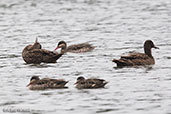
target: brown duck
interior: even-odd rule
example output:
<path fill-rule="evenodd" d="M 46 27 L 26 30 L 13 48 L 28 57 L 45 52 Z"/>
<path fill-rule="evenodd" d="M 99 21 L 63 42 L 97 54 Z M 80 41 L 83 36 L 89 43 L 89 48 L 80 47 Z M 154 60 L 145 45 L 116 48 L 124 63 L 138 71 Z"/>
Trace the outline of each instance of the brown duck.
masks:
<path fill-rule="evenodd" d="M 86 79 L 84 77 L 80 76 L 79 78 L 78 76 L 76 83 L 75 82 L 75 87 L 79 89 L 88 89 L 99 88 L 103 88 L 108 82 L 103 79 L 92 78 Z"/>
<path fill-rule="evenodd" d="M 29 45 L 24 48 L 22 52 L 22 56 L 24 61 L 28 64 L 34 63 L 35 64 L 40 64 L 41 62 L 48 63 L 56 63 L 57 59 L 59 59 L 63 54 L 62 52 L 58 54 L 59 53 L 43 49 L 42 48 L 42 47 L 38 41 L 37 42 L 37 37 L 36 40 L 34 44 L 33 45 Z"/>
<path fill-rule="evenodd" d="M 112 59 L 114 60 L 112 61 L 116 63 L 118 67 L 128 66 L 132 66 L 145 65 L 150 65 L 155 64 L 155 61 L 152 55 L 151 49 L 154 48 L 159 49 L 159 48 L 155 46 L 153 42 L 150 40 L 146 40 L 144 44 L 144 53 L 129 53 L 129 55 L 125 56 L 120 56 L 122 57 L 118 60 L 116 59 Z"/>
<path fill-rule="evenodd" d="M 83 43 L 79 44 L 71 45 L 67 47 L 67 45 L 65 41 L 60 41 L 58 44 L 56 49 L 55 50 L 57 50 L 59 48 L 61 48 L 62 53 L 63 52 L 67 52 L 78 53 L 92 51 L 95 47 L 87 43 Z"/>
<path fill-rule="evenodd" d="M 67 88 L 65 85 L 69 82 L 62 79 L 55 79 L 45 78 L 41 79 L 37 76 L 34 76 L 30 79 L 30 83 L 26 86 L 31 90 L 41 90 L 50 89 L 54 89 Z"/>

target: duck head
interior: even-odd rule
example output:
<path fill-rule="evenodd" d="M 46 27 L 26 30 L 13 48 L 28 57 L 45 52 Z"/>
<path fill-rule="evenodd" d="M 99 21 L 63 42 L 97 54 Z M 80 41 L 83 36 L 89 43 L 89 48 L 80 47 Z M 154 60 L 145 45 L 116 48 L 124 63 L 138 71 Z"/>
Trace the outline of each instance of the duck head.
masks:
<path fill-rule="evenodd" d="M 60 41 L 55 49 L 56 50 L 60 48 L 61 48 L 61 52 L 65 53 L 64 52 L 66 51 L 67 45 L 65 41 Z"/>
<path fill-rule="evenodd" d="M 77 78 L 77 81 L 82 81 L 86 79 L 82 76 L 81 76 Z"/>
<path fill-rule="evenodd" d="M 65 49 L 66 49 L 67 45 L 65 41 L 60 41 L 55 49 L 56 50 L 60 48 Z"/>
<path fill-rule="evenodd" d="M 31 76 L 30 82 L 26 87 L 30 86 L 30 85 L 34 84 L 38 81 L 40 80 L 39 76 L 33 76 L 32 78 Z"/>
<path fill-rule="evenodd" d="M 80 82 L 85 81 L 85 78 L 83 76 L 79 76 L 81 77 L 78 77 L 76 83 L 73 85 L 76 85 Z"/>
<path fill-rule="evenodd" d="M 152 48 L 159 49 L 159 48 L 155 46 L 153 42 L 150 40 L 146 40 L 144 44 L 144 51 L 147 55 L 152 56 L 151 51 Z"/>
<path fill-rule="evenodd" d="M 144 44 L 145 49 L 146 48 L 150 48 L 151 49 L 152 48 L 159 49 L 159 48 L 155 46 L 153 42 L 150 40 L 146 40 Z"/>

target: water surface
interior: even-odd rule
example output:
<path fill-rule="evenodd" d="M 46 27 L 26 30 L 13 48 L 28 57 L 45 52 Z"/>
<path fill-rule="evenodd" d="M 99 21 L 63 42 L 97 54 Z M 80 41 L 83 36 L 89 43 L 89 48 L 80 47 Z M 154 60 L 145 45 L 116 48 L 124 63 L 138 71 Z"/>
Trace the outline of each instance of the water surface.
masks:
<path fill-rule="evenodd" d="M 170 75 L 171 63 L 171 15 L 171 0 L 112 0 L 14 0 L 2 0 L 0 3 L 0 43 L 1 47 L 0 64 L 1 79 L 0 88 L 0 112 L 2 113 L 4 109 L 13 109 L 11 110 L 22 109 L 30 113 L 51 114 L 61 113 L 62 114 L 93 114 L 97 113 L 112 114 L 170 114 L 171 110 L 171 79 Z M 79 54 L 68 53 L 61 57 L 56 64 L 27 65 L 22 59 L 21 52 L 26 45 L 33 43 L 37 36 L 44 49 L 53 50 L 56 46 L 58 41 L 65 40 L 68 45 L 87 42 L 97 47 L 91 52 Z M 147 67 L 125 68 L 120 69 L 116 68 L 116 64 L 112 63 L 112 58 L 119 58 L 121 54 L 131 51 L 143 52 L 143 44 L 146 39 L 151 39 L 161 49 L 157 50 L 152 50 L 156 61 L 155 65 Z M 41 77 L 60 78 L 70 81 L 67 85 L 69 89 L 50 90 L 40 91 L 29 91 L 26 87 L 32 75 L 36 75 Z M 81 90 L 77 90 L 73 85 L 78 76 L 103 78 L 109 82 L 105 89 Z"/>

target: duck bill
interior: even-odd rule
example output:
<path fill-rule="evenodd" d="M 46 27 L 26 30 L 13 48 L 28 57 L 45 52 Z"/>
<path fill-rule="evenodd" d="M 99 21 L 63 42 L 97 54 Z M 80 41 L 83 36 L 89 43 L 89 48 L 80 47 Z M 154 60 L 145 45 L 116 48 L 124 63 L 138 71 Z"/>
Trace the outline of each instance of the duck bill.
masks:
<path fill-rule="evenodd" d="M 73 84 L 76 85 L 79 83 L 77 82 L 75 83 Z"/>
<path fill-rule="evenodd" d="M 31 84 L 30 82 L 26 87 L 30 86 Z"/>
<path fill-rule="evenodd" d="M 159 49 L 159 47 L 154 46 L 155 49 Z"/>
<path fill-rule="evenodd" d="M 35 43 L 38 43 L 38 38 L 36 37 Z"/>
<path fill-rule="evenodd" d="M 58 45 L 55 49 L 55 50 L 59 49 Z"/>

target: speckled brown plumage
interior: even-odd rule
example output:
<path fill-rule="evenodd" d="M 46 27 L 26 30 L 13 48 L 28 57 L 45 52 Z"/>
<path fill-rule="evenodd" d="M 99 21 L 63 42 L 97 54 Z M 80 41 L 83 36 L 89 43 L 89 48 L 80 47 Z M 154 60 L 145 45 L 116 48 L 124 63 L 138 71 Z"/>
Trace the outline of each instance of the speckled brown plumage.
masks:
<path fill-rule="evenodd" d="M 69 82 L 62 79 L 55 79 L 45 78 L 41 79 L 37 76 L 34 76 L 30 79 L 30 83 L 26 86 L 31 90 L 41 90 L 50 89 L 54 89 L 67 88 L 65 85 Z"/>
<path fill-rule="evenodd" d="M 76 83 L 75 82 L 75 87 L 79 89 L 88 89 L 99 88 L 103 88 L 108 82 L 103 79 L 92 78 L 86 79 L 85 78 L 81 76 L 82 77 L 78 77 Z"/>
<path fill-rule="evenodd" d="M 60 41 L 58 44 L 57 48 L 55 49 L 62 48 L 62 51 L 66 52 L 79 53 L 92 51 L 95 47 L 90 44 L 86 43 L 77 44 L 73 45 L 71 45 L 67 47 L 67 45 L 65 41 Z"/>
<path fill-rule="evenodd" d="M 24 48 L 22 52 L 22 56 L 24 61 L 28 64 L 34 63 L 35 64 L 40 64 L 41 62 L 48 63 L 56 63 L 56 60 L 60 58 L 63 54 L 64 53 L 57 54 L 59 53 L 51 51 L 44 49 L 42 49 L 40 43 L 36 40 L 34 44 L 33 45 L 29 45 Z"/>
<path fill-rule="evenodd" d="M 150 65 L 155 64 L 155 61 L 153 57 L 151 52 L 151 48 L 155 48 L 158 49 L 151 40 L 146 40 L 144 44 L 144 52 L 146 53 L 130 53 L 126 56 L 120 56 L 122 57 L 118 60 L 116 59 L 112 59 L 114 60 L 112 61 L 116 63 L 118 67 L 128 66 L 132 66 L 145 65 Z"/>

